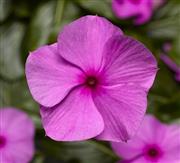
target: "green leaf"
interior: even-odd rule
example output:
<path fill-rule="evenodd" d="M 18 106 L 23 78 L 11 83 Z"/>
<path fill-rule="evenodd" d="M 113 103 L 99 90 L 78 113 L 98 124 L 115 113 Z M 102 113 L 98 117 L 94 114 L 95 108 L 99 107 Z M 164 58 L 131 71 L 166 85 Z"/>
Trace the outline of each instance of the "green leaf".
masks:
<path fill-rule="evenodd" d="M 54 20 L 52 32 L 49 39 L 49 42 L 56 42 L 59 31 L 60 32 L 64 25 L 68 24 L 69 23 L 78 18 L 79 18 L 80 14 L 80 11 L 77 5 L 75 5 L 74 1 L 66 0 L 57 0 L 56 5 L 54 17 Z"/>
<path fill-rule="evenodd" d="M 4 21 L 8 16 L 10 12 L 11 8 L 11 0 L 1 0 L 0 3 L 0 22 Z"/>
<path fill-rule="evenodd" d="M 29 51 L 34 50 L 40 46 L 47 43 L 48 42 L 48 38 L 51 32 L 53 23 L 53 18 L 55 7 L 55 1 L 49 1 L 45 3 L 44 3 L 38 7 L 35 13 L 32 17 L 30 24 L 29 30 L 27 32 L 25 43 L 25 48 L 29 50 Z"/>
<path fill-rule="evenodd" d="M 63 0 L 64 2 L 63 5 L 64 3 L 64 7 L 61 7 L 61 11 L 62 9 L 61 13 L 62 13 L 61 20 L 60 18 L 60 14 L 58 14 L 58 8 L 56 8 L 56 16 L 54 20 L 56 27 L 61 27 L 65 25 L 66 24 L 67 24 L 80 17 L 80 11 L 76 4 L 75 5 L 74 1 L 67 0 Z M 62 0 L 59 0 L 58 0 L 57 5 L 61 6 L 62 4 Z M 56 20 L 60 20 L 61 21 L 58 21 Z"/>
<path fill-rule="evenodd" d="M 112 12 L 111 5 L 111 1 L 109 0 L 76 0 L 79 5 L 85 9 L 91 12 L 91 14 L 98 15 L 106 17 L 110 19 L 113 19 L 114 18 L 114 14 Z"/>
<path fill-rule="evenodd" d="M 17 82 L 11 83 L 9 86 L 9 92 L 11 96 L 11 105 L 21 108 L 23 108 L 30 112 L 38 113 L 39 111 L 38 106 L 32 98 L 31 94 L 30 93 L 27 85 L 26 80 L 24 77 L 23 79 Z M 18 91 L 18 96 L 16 95 L 17 93 L 17 89 Z"/>
<path fill-rule="evenodd" d="M 175 63 L 178 63 L 176 64 L 180 66 L 180 30 L 178 35 L 172 44 L 173 44 L 172 47 L 172 49 L 169 54 L 171 56 Z"/>
<path fill-rule="evenodd" d="M 20 57 L 21 51 L 20 51 L 22 39 L 24 35 L 25 28 L 24 25 L 18 22 L 13 22 L 15 23 L 4 25 L 0 28 L 1 37 L 0 35 L 0 49 L 1 53 L 0 60 L 0 73 L 1 77 L 10 79 L 14 79 L 18 78 L 23 75 L 24 71 L 23 65 L 22 65 Z"/>
<path fill-rule="evenodd" d="M 158 118 L 166 122 L 168 122 L 179 117 L 180 113 L 180 109 L 179 111 L 180 105 L 180 100 L 179 102 L 180 96 L 180 86 L 174 77 L 174 73 L 170 71 L 166 65 L 162 62 L 159 62 L 159 71 L 158 71 L 156 79 L 152 89 L 151 90 L 148 97 L 148 112 L 155 114 Z"/>
<path fill-rule="evenodd" d="M 12 4 L 13 12 L 14 16 L 15 16 L 19 18 L 25 18 L 29 17 L 32 13 L 34 11 L 30 10 L 30 2 L 29 4 L 28 0 L 19 1 L 17 0 L 16 1 L 12 1 L 13 6 Z"/>
<path fill-rule="evenodd" d="M 53 140 L 44 139 L 41 143 L 40 145 L 42 149 L 45 153 L 45 155 L 50 157 L 62 160 L 68 163 L 72 162 L 75 163 L 91 163 L 89 162 L 96 163 L 102 162 L 105 163 L 110 163 L 114 162 L 118 160 L 118 158 L 112 151 L 109 147 L 99 142 L 93 141 L 75 142 L 62 143 L 51 141 Z"/>
<path fill-rule="evenodd" d="M 33 163 L 44 163 L 44 156 L 39 152 L 37 153 L 36 153 L 32 162 Z"/>
<path fill-rule="evenodd" d="M 0 80 L 0 87 L 1 85 L 0 94 L 0 107 L 6 107 L 8 106 L 15 107 L 24 111 L 32 118 L 36 125 L 36 128 L 42 128 L 41 125 L 39 114 L 39 108 L 37 103 L 33 100 L 24 77 L 14 82 L 9 82 Z"/>
<path fill-rule="evenodd" d="M 8 84 L 0 80 L 0 108 L 7 106 L 9 106 L 10 102 L 10 99 L 9 94 L 7 90 L 8 90 L 8 86 L 10 86 Z"/>
<path fill-rule="evenodd" d="M 154 38 L 165 39 L 172 39 L 177 37 L 179 33 L 180 25 L 180 3 L 176 2 L 173 0 L 172 1 L 168 1 L 168 4 L 167 4 L 163 7 L 159 9 L 155 15 L 154 20 L 147 25 L 147 30 L 150 36 Z"/>
<path fill-rule="evenodd" d="M 79 16 L 79 8 L 71 1 L 61 0 L 57 0 L 55 1 L 49 1 L 41 5 L 37 8 L 36 12 L 33 16 L 30 25 L 29 30 L 27 33 L 27 38 L 25 42 L 25 49 L 31 50 L 35 50 L 36 49 L 40 46 L 49 43 L 53 43 L 57 41 L 57 36 L 60 31 L 61 27 L 75 19 Z"/>

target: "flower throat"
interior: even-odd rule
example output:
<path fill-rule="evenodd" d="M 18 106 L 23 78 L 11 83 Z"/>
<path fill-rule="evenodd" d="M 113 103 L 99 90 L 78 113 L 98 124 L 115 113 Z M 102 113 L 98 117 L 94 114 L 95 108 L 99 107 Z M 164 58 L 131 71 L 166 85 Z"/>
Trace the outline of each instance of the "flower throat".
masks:
<path fill-rule="evenodd" d="M 95 88 L 97 86 L 98 82 L 97 78 L 93 76 L 89 76 L 89 78 L 88 76 L 85 82 L 85 83 L 88 87 Z"/>

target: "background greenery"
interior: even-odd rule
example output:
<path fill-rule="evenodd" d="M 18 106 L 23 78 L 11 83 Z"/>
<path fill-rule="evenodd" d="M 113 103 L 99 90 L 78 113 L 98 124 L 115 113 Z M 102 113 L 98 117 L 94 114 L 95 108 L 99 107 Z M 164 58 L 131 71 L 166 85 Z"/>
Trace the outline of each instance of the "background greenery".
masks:
<path fill-rule="evenodd" d="M 55 142 L 46 137 L 41 125 L 38 106 L 33 100 L 29 92 L 26 81 L 24 71 L 24 65 L 29 52 L 44 44 L 55 42 L 58 33 L 64 25 L 84 15 L 90 14 L 103 16 L 107 18 L 112 22 L 117 25 L 128 35 L 130 35 L 141 41 L 151 50 L 158 60 L 159 66 L 159 71 L 153 87 L 150 92 L 148 99 L 149 99 L 148 112 L 152 113 L 158 117 L 162 121 L 167 123 L 172 122 L 180 122 L 180 84 L 174 79 L 174 75 L 163 62 L 159 60 L 159 56 L 162 50 L 162 45 L 166 42 L 170 42 L 172 45 L 172 49 L 168 55 L 178 64 L 180 64 L 180 0 L 170 0 L 155 12 L 151 21 L 144 25 L 140 26 L 134 26 L 131 20 L 122 21 L 116 18 L 113 14 L 111 8 L 111 0 L 26 0 L 0 0 L 0 86 L 0 107 L 13 106 L 21 109 L 29 114 L 33 119 L 36 125 L 36 134 L 35 138 L 36 146 L 36 153 L 32 162 L 33 163 L 100 163 L 111 163 L 115 162 L 119 159 L 112 151 L 108 143 L 91 140 L 83 142 L 69 143 Z"/>

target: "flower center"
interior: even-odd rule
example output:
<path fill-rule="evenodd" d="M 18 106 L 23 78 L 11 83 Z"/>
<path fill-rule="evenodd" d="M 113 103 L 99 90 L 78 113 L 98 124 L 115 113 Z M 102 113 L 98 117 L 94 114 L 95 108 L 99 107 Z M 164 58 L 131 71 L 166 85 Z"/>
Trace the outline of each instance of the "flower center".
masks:
<path fill-rule="evenodd" d="M 93 76 L 89 76 L 89 78 L 88 76 L 85 83 L 88 87 L 92 87 L 93 88 L 97 86 L 98 82 L 97 78 Z"/>
<path fill-rule="evenodd" d="M 158 150 L 154 148 L 150 148 L 147 153 L 149 157 L 153 158 L 157 158 L 155 157 L 159 156 L 159 154 Z"/>
<path fill-rule="evenodd" d="M 0 135 L 0 149 L 4 147 L 6 144 L 6 138 L 5 137 Z"/>
<path fill-rule="evenodd" d="M 147 160 L 154 162 L 157 162 L 162 156 L 164 152 L 163 151 L 159 145 L 157 144 L 150 144 L 146 146 L 145 147 L 143 150 L 144 156 Z"/>
<path fill-rule="evenodd" d="M 145 147 L 144 152 L 146 153 L 144 153 L 147 160 L 156 161 L 160 159 L 158 158 L 161 158 L 163 154 L 163 152 L 159 146 L 155 144 L 151 145 L 149 145 Z"/>

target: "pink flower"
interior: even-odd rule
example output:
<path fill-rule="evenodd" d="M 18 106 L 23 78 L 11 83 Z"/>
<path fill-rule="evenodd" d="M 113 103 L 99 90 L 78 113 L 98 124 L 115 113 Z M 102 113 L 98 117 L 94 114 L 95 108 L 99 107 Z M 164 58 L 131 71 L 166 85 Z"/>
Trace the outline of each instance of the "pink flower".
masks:
<path fill-rule="evenodd" d="M 33 141 L 34 135 L 34 126 L 32 120 L 24 113 L 19 110 L 12 108 L 1 108 L 0 111 L 0 163 L 27 163 L 32 159 L 34 152 L 34 145 Z"/>
<path fill-rule="evenodd" d="M 147 115 L 144 120 L 142 125 L 139 130 L 136 136 L 132 139 L 126 143 L 122 142 L 118 143 L 114 142 L 112 142 L 112 146 L 114 150 L 120 157 L 124 159 L 121 163 L 179 163 L 180 161 L 180 126 L 176 124 L 169 125 L 159 122 L 156 118 L 151 115 Z"/>
<path fill-rule="evenodd" d="M 112 2 L 112 6 L 113 10 L 117 16 L 118 17 L 121 19 L 133 18 L 134 16 L 134 23 L 137 25 L 143 24 L 149 21 L 153 13 L 153 10 L 159 7 L 165 1 L 163 0 L 113 0 Z"/>
<path fill-rule="evenodd" d="M 85 16 L 64 27 L 63 31 L 59 33 L 58 42 L 52 45 L 42 47 L 31 53 L 28 58 L 26 64 L 26 75 L 28 84 L 31 92 L 34 98 L 41 106 L 42 123 L 48 136 L 55 140 L 66 141 L 83 140 L 95 137 L 103 140 L 124 141 L 130 139 L 132 135 L 136 132 L 145 114 L 147 102 L 146 96 L 148 91 L 152 85 L 157 71 L 157 64 L 155 59 L 151 53 L 144 45 L 130 37 L 123 35 L 122 31 L 105 19 L 97 16 Z"/>

